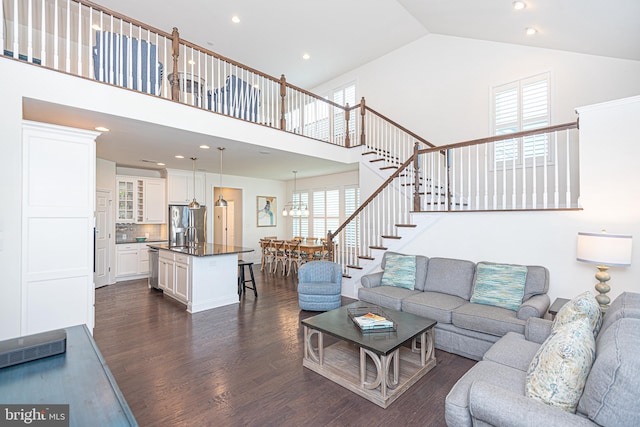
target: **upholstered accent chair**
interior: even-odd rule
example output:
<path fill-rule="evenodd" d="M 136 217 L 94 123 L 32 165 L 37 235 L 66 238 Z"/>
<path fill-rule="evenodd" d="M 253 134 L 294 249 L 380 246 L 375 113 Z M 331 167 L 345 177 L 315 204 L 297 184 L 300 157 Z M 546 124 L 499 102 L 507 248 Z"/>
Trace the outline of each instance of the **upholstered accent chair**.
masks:
<path fill-rule="evenodd" d="M 326 311 L 335 309 L 341 306 L 341 296 L 342 270 L 340 264 L 329 261 L 313 261 L 301 265 L 298 272 L 298 289 L 299 305 L 302 310 L 313 311 Z"/>

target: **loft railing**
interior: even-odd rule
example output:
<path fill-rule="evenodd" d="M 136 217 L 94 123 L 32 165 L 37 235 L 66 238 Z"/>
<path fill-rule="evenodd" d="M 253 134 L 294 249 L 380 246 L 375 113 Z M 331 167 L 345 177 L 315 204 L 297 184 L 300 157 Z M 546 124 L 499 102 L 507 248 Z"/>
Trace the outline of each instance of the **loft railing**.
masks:
<path fill-rule="evenodd" d="M 355 106 L 343 106 L 287 82 L 285 76 L 274 77 L 181 39 L 176 28 L 170 33 L 152 27 L 91 2 L 82 0 L 3 0 L 0 12 L 0 45 L 4 56 L 22 60 L 52 69 L 172 100 L 192 106 L 345 147 L 365 145 L 367 153 L 374 154 L 389 168 L 395 167 L 410 154 L 415 140 L 431 146 L 428 142 L 365 105 L 364 98 Z"/>
<path fill-rule="evenodd" d="M 333 232 L 329 232 L 327 238 L 337 244 L 333 259 L 345 267 L 359 265 L 360 258 L 370 258 L 373 249 L 385 249 L 384 240 L 399 238 L 398 228 L 412 226 L 411 213 L 428 212 L 570 209 L 578 208 L 579 182 L 577 122 L 424 149 L 416 141 L 413 152 L 369 198 L 357 208 L 351 216 Z"/>

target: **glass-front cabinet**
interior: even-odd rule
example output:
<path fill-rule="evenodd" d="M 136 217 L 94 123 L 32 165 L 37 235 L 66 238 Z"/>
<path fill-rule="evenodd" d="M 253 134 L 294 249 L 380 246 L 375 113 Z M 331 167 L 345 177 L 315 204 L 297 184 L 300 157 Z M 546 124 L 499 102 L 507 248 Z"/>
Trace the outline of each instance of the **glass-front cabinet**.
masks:
<path fill-rule="evenodd" d="M 136 190 L 135 186 L 136 182 L 134 179 L 128 179 L 120 176 L 117 181 L 118 195 L 118 199 L 117 222 L 122 223 L 133 223 L 136 219 L 136 206 L 135 202 Z"/>

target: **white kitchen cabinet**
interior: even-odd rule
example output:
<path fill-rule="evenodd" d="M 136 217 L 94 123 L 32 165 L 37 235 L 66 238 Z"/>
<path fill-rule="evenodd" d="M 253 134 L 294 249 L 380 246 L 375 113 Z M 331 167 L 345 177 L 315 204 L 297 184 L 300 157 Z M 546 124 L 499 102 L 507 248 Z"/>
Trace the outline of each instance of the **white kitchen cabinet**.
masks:
<path fill-rule="evenodd" d="M 147 243 L 132 243 L 128 244 L 120 244 L 116 245 L 116 281 L 120 281 L 148 277 L 150 271 L 149 264 L 149 256 Z"/>
<path fill-rule="evenodd" d="M 173 254 L 164 251 L 160 251 L 159 258 L 158 284 L 159 288 L 163 290 L 167 295 L 173 295 L 174 279 L 174 263 Z"/>
<path fill-rule="evenodd" d="M 139 223 L 152 224 L 162 224 L 166 222 L 166 217 L 167 207 L 166 198 L 165 179 L 161 178 L 143 178 L 143 195 L 142 212 Z"/>
<path fill-rule="evenodd" d="M 116 222 L 121 223 L 134 223 L 137 218 L 137 182 L 135 178 L 123 176 L 116 176 L 116 186 L 118 195 L 117 202 L 117 218 Z"/>
<path fill-rule="evenodd" d="M 173 170 L 167 169 L 167 182 L 168 204 L 187 204 L 191 202 L 194 197 L 194 187 L 193 172 L 189 172 L 180 170 Z M 206 199 L 205 194 L 205 174 L 201 172 L 196 172 L 195 181 L 195 197 L 199 203 L 204 204 Z"/>
<path fill-rule="evenodd" d="M 186 304 L 189 300 L 190 278 L 190 260 L 188 256 L 174 253 L 174 252 L 161 250 L 159 256 L 159 280 L 158 285 L 166 295 L 178 300 Z"/>
<path fill-rule="evenodd" d="M 149 247 L 144 244 L 138 249 L 138 273 L 147 275 L 150 273 L 149 256 Z"/>
<path fill-rule="evenodd" d="M 162 224 L 166 222 L 166 210 L 167 212 L 165 178 L 152 178 L 118 175 L 116 178 L 116 185 L 118 190 L 117 223 Z"/>

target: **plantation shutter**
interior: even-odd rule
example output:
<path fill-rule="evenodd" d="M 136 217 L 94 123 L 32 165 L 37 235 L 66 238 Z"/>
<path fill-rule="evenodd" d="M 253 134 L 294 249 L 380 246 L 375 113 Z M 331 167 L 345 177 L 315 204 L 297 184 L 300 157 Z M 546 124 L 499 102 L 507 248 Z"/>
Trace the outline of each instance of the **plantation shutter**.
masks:
<path fill-rule="evenodd" d="M 520 131 L 545 127 L 550 124 L 549 81 L 549 73 L 542 74 L 493 88 L 494 119 L 493 124 L 495 135 L 503 135 Z M 497 141 L 494 145 L 494 163 L 504 163 L 515 162 L 522 165 L 526 159 L 531 159 L 548 155 L 548 140 L 546 135 L 538 135 L 516 140 Z"/>

